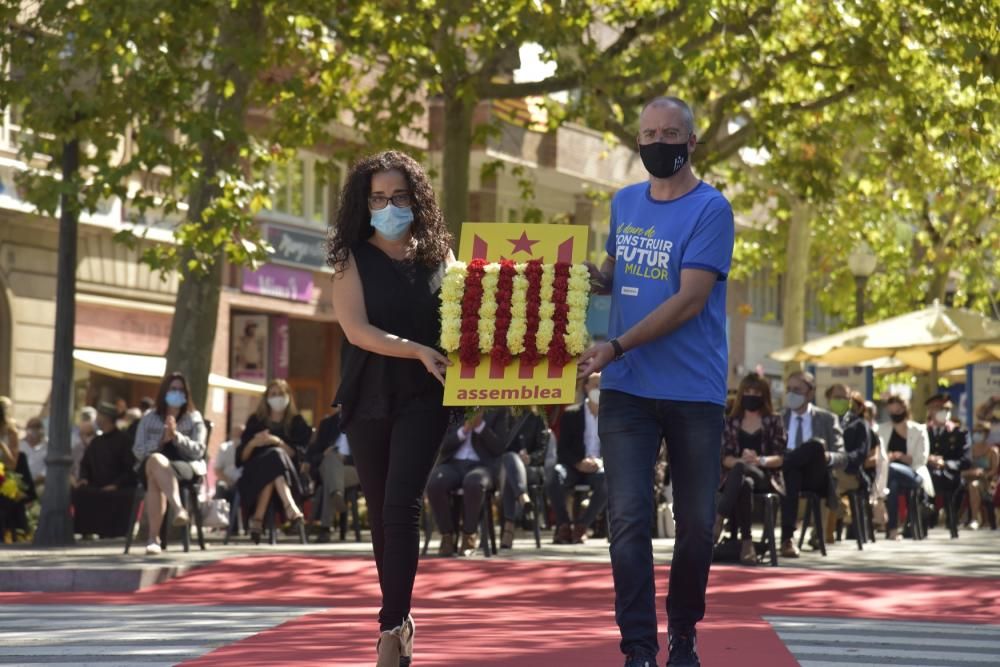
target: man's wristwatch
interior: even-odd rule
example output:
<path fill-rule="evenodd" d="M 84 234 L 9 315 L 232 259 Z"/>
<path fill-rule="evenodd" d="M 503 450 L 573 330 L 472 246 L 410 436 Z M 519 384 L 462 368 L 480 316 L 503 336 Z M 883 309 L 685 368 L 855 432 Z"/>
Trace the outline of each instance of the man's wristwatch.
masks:
<path fill-rule="evenodd" d="M 614 351 L 615 355 L 614 360 L 617 361 L 623 358 L 625 351 L 620 343 L 617 338 L 613 338 L 608 341 L 612 347 Z"/>

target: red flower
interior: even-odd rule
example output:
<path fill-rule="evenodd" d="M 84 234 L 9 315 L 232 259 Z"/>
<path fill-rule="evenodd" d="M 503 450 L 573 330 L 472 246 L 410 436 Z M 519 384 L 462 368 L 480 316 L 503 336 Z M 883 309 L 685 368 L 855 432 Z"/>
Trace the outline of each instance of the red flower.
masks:
<path fill-rule="evenodd" d="M 510 260 L 501 260 L 496 295 L 497 309 L 491 357 L 494 361 L 505 365 L 509 363 L 513 356 L 507 344 L 507 335 L 509 330 L 511 319 L 513 284 L 513 280 L 516 274 L 516 270 L 514 262 Z"/>
<path fill-rule="evenodd" d="M 462 303 L 462 319 L 460 333 L 459 357 L 463 364 L 469 366 L 478 366 L 480 360 L 478 327 L 479 319 L 479 312 L 484 292 L 482 285 L 484 273 L 485 260 L 476 259 L 468 264 Z"/>
<path fill-rule="evenodd" d="M 536 337 L 540 322 L 540 302 L 541 280 L 543 269 L 541 260 L 532 260 L 527 263 L 524 273 L 528 283 L 526 294 L 526 318 L 527 330 L 525 336 L 525 350 L 521 354 L 522 361 L 529 366 L 536 366 L 540 361 L 542 356 L 537 348 L 537 342 Z"/>

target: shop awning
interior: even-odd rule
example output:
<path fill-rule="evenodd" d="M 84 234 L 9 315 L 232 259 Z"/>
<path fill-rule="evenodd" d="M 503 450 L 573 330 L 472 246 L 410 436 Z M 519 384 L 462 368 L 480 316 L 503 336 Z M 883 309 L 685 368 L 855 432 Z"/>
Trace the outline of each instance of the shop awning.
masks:
<path fill-rule="evenodd" d="M 82 366 L 110 376 L 115 377 L 158 382 L 166 373 L 166 361 L 164 357 L 89 350 L 76 349 L 73 354 L 75 362 Z M 209 386 L 221 389 L 227 392 L 260 396 L 267 389 L 264 385 L 237 380 L 213 373 L 209 377 Z"/>

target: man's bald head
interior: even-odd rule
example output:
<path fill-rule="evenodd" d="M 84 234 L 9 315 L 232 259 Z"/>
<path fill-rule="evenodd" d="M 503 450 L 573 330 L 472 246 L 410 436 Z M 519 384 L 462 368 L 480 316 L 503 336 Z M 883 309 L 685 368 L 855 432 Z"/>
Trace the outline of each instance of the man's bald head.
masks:
<path fill-rule="evenodd" d="M 686 128 L 689 133 L 694 133 L 694 118 L 693 113 L 689 105 L 684 101 L 679 98 L 671 96 L 660 96 L 649 101 L 643 108 L 643 113 L 648 109 L 652 107 L 663 107 L 679 109 L 682 113 Z"/>

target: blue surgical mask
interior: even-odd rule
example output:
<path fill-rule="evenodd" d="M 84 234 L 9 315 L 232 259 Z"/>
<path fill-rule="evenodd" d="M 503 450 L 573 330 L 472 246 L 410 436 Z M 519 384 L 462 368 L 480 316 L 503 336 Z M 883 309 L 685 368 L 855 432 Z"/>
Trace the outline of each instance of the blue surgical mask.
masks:
<path fill-rule="evenodd" d="M 187 401 L 185 392 L 178 390 L 169 390 L 165 396 L 165 401 L 168 406 L 174 408 L 179 408 L 184 406 Z"/>
<path fill-rule="evenodd" d="M 793 392 L 788 392 L 784 398 L 785 405 L 792 410 L 797 410 L 803 406 L 806 401 L 806 397 L 800 394 Z"/>
<path fill-rule="evenodd" d="M 398 240 L 406 233 L 413 221 L 413 213 L 411 208 L 407 207 L 403 208 L 397 207 L 389 203 L 385 208 L 371 212 L 371 224 L 382 236 L 389 240 Z"/>

